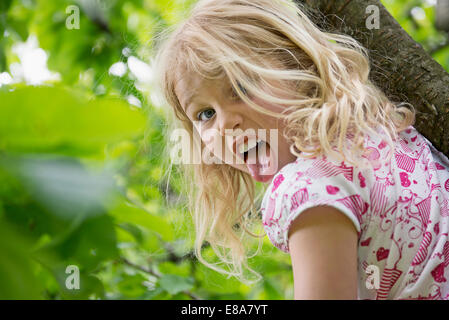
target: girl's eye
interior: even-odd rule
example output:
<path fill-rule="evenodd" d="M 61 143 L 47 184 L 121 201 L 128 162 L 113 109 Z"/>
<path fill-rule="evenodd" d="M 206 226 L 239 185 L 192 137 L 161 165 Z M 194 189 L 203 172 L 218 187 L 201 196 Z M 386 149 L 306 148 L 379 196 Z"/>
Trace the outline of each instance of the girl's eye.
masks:
<path fill-rule="evenodd" d="M 216 112 L 212 109 L 207 109 L 203 111 L 202 111 L 197 114 L 197 119 L 201 121 L 207 121 L 211 119 L 215 113 Z"/>

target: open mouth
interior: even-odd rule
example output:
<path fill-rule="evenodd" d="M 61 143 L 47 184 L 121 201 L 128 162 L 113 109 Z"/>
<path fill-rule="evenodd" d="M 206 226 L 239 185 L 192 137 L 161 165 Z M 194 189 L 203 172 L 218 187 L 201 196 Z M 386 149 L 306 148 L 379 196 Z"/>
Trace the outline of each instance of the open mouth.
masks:
<path fill-rule="evenodd" d="M 274 174 L 271 169 L 273 162 L 274 164 L 272 151 L 268 142 L 264 140 L 252 138 L 253 139 L 246 139 L 246 141 L 238 146 L 238 156 L 242 158 L 248 169 L 248 170 L 253 178 L 258 181 L 264 182 L 270 179 L 270 177 Z"/>
<path fill-rule="evenodd" d="M 267 144 L 267 142 L 263 140 L 259 140 L 256 142 L 254 142 L 247 147 L 245 151 L 241 152 L 241 155 L 242 153 L 245 164 L 248 163 L 248 158 L 249 160 L 250 155 L 255 157 L 251 157 L 251 159 L 259 159 L 262 152 L 266 150 Z M 266 163 L 262 164 L 266 166 Z"/>

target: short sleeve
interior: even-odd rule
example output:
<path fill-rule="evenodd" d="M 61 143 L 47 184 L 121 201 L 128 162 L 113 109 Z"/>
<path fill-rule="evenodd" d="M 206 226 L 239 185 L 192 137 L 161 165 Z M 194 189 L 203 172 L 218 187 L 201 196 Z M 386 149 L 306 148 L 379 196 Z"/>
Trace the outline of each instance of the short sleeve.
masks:
<path fill-rule="evenodd" d="M 262 201 L 262 214 L 264 227 L 271 242 L 278 248 L 287 253 L 289 252 L 288 243 L 288 231 L 294 220 L 308 208 L 323 205 L 334 207 L 338 209 L 352 221 L 360 237 L 361 228 L 363 218 L 369 207 L 369 197 L 366 185 L 365 177 L 369 172 L 349 165 L 343 161 L 332 161 L 323 155 L 310 159 L 299 158 L 294 162 L 281 169 L 274 178 Z"/>

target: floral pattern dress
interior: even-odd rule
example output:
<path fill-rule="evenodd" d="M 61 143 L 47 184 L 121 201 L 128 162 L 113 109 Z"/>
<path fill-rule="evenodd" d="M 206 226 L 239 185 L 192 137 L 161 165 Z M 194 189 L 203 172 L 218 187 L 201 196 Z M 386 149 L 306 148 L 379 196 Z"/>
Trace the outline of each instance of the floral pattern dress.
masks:
<path fill-rule="evenodd" d="M 400 133 L 392 157 L 388 158 L 389 145 L 378 135 L 366 135 L 365 140 L 365 150 L 363 157 L 369 166 L 352 166 L 343 161 L 334 159 L 324 155 L 309 159 L 299 158 L 283 167 L 274 177 L 263 197 L 261 208 L 265 230 L 271 242 L 282 251 L 289 253 L 288 238 L 288 230 L 294 219 L 300 215 L 305 209 L 319 205 L 327 205 L 337 208 L 351 220 L 358 232 L 358 299 L 449 299 L 449 159 L 434 146 L 412 126 Z"/>

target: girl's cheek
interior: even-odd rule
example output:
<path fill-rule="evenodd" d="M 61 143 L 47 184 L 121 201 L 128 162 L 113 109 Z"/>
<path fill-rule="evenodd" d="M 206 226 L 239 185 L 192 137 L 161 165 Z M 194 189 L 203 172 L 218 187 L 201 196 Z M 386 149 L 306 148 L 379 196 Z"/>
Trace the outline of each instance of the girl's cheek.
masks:
<path fill-rule="evenodd" d="M 209 129 L 199 128 L 199 130 L 201 138 L 205 145 L 210 145 L 214 144 L 217 138 L 218 131 L 213 129 Z"/>
<path fill-rule="evenodd" d="M 195 137 L 196 139 L 200 139 L 203 144 L 207 146 L 213 144 L 215 137 L 213 130 L 206 130 L 200 123 L 198 126 L 198 124 L 194 122 L 195 133 Z"/>
<path fill-rule="evenodd" d="M 221 137 L 218 132 L 217 130 L 210 129 L 208 130 L 204 130 L 201 134 L 201 139 L 204 145 L 206 150 L 203 150 L 203 153 L 208 152 L 220 159 L 222 159 L 222 154 Z"/>

